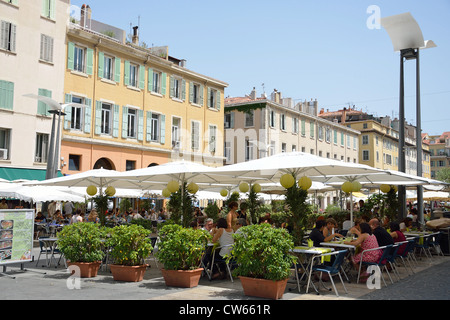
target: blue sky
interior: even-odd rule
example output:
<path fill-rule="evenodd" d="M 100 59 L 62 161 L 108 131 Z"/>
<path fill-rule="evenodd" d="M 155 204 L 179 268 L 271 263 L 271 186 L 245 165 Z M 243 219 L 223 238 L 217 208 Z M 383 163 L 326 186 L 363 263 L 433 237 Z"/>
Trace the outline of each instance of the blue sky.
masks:
<path fill-rule="evenodd" d="M 208 0 L 174 0 L 170 1 L 138 0 L 121 1 L 113 0 L 97 0 L 93 1 L 71 0 L 75 9 L 85 3 L 91 7 L 93 19 L 121 28 L 130 33 L 130 25 L 140 25 L 140 40 L 151 46 L 169 46 L 169 55 L 187 60 L 187 68 L 228 83 L 225 96 L 245 96 L 255 87 L 259 96 L 264 91 L 269 95 L 275 89 L 282 92 L 283 97 L 290 97 L 296 100 L 318 99 L 320 108 L 335 110 L 351 105 L 366 112 L 380 116 L 398 117 L 399 77 L 400 54 L 394 51 L 389 37 L 385 29 L 369 29 L 366 22 L 371 20 L 373 12 L 367 13 L 368 6 L 375 5 L 379 7 L 381 17 L 410 12 L 420 25 L 425 39 L 434 41 L 438 47 L 421 51 L 420 56 L 422 124 L 423 133 L 438 134 L 450 130 L 450 59 L 450 0 L 388 0 L 319 0 L 315 1 L 299 0 L 230 0 L 226 1 Z M 405 65 L 405 116 L 409 123 L 416 124 L 415 103 L 415 61 L 408 61 Z"/>

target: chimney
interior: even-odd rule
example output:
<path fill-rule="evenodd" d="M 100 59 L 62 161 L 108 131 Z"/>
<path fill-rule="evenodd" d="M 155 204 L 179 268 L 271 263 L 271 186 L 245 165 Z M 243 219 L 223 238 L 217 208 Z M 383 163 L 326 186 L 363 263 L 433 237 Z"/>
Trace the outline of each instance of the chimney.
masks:
<path fill-rule="evenodd" d="M 346 122 L 346 111 L 347 111 L 345 107 L 344 108 L 342 112 L 342 116 L 341 121 L 342 124 Z"/>
<path fill-rule="evenodd" d="M 80 17 L 80 26 L 84 28 L 89 28 L 91 24 L 91 19 L 92 13 L 91 9 L 89 5 L 83 4 L 81 8 Z"/>
<path fill-rule="evenodd" d="M 254 86 L 253 89 L 250 94 L 250 97 L 252 100 L 256 100 L 256 90 Z"/>
<path fill-rule="evenodd" d="M 139 33 L 138 28 L 139 28 L 138 26 L 134 26 L 133 29 L 132 43 L 136 45 L 139 45 Z"/>

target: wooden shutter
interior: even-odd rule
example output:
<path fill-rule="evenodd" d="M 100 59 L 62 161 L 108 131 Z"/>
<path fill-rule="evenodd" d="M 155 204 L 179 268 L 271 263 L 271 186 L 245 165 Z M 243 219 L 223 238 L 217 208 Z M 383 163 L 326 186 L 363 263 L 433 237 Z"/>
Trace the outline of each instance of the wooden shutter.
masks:
<path fill-rule="evenodd" d="M 138 110 L 138 124 L 137 137 L 138 141 L 143 141 L 144 127 L 144 111 L 142 110 Z"/>
<path fill-rule="evenodd" d="M 119 134 L 119 122 L 120 110 L 120 106 L 118 105 L 114 105 L 113 123 L 112 134 L 113 137 L 118 138 Z"/>
<path fill-rule="evenodd" d="M 145 67 L 144 65 L 140 65 L 139 68 L 139 88 L 142 90 L 146 89 L 145 88 Z"/>
<path fill-rule="evenodd" d="M 164 97 L 166 94 L 166 88 L 167 74 L 163 72 L 161 74 L 161 93 Z"/>
<path fill-rule="evenodd" d="M 86 51 L 87 55 L 87 59 L 86 74 L 91 75 L 93 75 L 93 71 L 94 57 L 94 53 L 93 49 L 89 48 L 88 47 Z"/>
<path fill-rule="evenodd" d="M 124 78 L 124 84 L 125 86 L 129 86 L 130 84 L 130 62 L 126 60 L 125 61 Z"/>
<path fill-rule="evenodd" d="M 114 78 L 115 82 L 120 83 L 121 65 L 121 59 L 116 57 L 115 60 L 115 71 Z"/>
<path fill-rule="evenodd" d="M 71 70 L 74 70 L 74 56 L 75 44 L 71 42 L 69 42 L 68 45 L 68 55 L 67 64 L 67 68 Z"/>
<path fill-rule="evenodd" d="M 49 106 L 45 103 L 41 101 L 38 101 L 38 105 L 37 112 L 38 115 L 42 115 L 46 116 L 49 109 Z M 38 95 L 40 96 L 52 98 L 52 92 L 49 90 L 40 88 L 39 90 L 38 88 Z"/>
<path fill-rule="evenodd" d="M 64 109 L 64 113 L 66 114 L 64 117 L 64 129 L 66 130 L 70 130 L 71 126 L 71 120 L 72 106 L 69 106 Z M 65 94 L 65 103 L 71 103 L 72 101 L 72 95 L 70 94 Z"/>
<path fill-rule="evenodd" d="M 95 112 L 95 134 L 99 135 L 101 134 L 102 116 L 102 102 L 100 101 L 96 101 Z"/>
<path fill-rule="evenodd" d="M 148 91 L 151 92 L 153 91 L 153 70 L 154 69 L 150 68 L 148 70 Z"/>
<path fill-rule="evenodd" d="M 86 133 L 90 133 L 91 131 L 91 126 L 92 108 L 92 99 L 86 98 L 85 99 L 85 103 L 86 107 L 83 109 L 85 109 L 84 118 L 84 132 Z"/>
<path fill-rule="evenodd" d="M 122 138 L 126 139 L 128 136 L 128 107 L 124 106 L 123 105 L 122 112 Z"/>
<path fill-rule="evenodd" d="M 221 109 L 221 95 L 219 90 L 217 90 L 216 93 L 216 109 L 219 110 Z"/>
<path fill-rule="evenodd" d="M 152 121 L 152 112 L 148 111 L 146 113 L 146 141 L 149 142 L 151 141 L 151 137 Z"/>
<path fill-rule="evenodd" d="M 104 54 L 103 52 L 99 52 L 98 57 L 98 76 L 101 78 L 105 77 L 104 76 Z"/>
<path fill-rule="evenodd" d="M 161 144 L 165 144 L 165 115 L 160 115 L 160 142 Z"/>
<path fill-rule="evenodd" d="M 185 101 L 186 95 L 186 81 L 183 79 L 182 78 L 181 85 L 181 100 Z"/>

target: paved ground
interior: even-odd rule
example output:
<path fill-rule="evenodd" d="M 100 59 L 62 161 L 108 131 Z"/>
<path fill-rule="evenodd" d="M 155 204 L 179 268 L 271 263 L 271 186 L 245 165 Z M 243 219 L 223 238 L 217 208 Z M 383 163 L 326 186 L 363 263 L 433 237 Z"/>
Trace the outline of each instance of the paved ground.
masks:
<path fill-rule="evenodd" d="M 14 279 L 0 275 L 0 300 L 155 300 L 172 301 L 177 300 L 182 301 L 207 300 L 226 301 L 233 300 L 236 304 L 243 300 L 254 301 L 258 299 L 244 295 L 239 279 L 232 282 L 228 279 L 210 281 L 205 277 L 201 279 L 198 287 L 189 289 L 167 287 L 153 259 L 149 261 L 150 265 L 142 282 L 134 283 L 115 282 L 108 269 L 101 270 L 96 278 L 86 279 L 80 279 L 79 288 L 71 289 L 75 283 L 64 266 L 47 268 L 42 266 L 45 262 L 45 258 L 36 268 L 36 263 L 27 263 L 25 267 L 27 271 L 22 271 L 16 266 L 7 266 L 6 273 L 16 278 Z M 319 295 L 312 293 L 306 294 L 304 286 L 298 293 L 294 283 L 288 285 L 282 300 L 389 300 L 393 299 L 436 300 L 450 300 L 450 257 L 434 256 L 432 260 L 424 258 L 418 261 L 414 275 L 409 275 L 404 267 L 399 268 L 402 280 L 398 280 L 393 276 L 394 284 L 385 276 L 388 286 L 382 285 L 381 289 L 370 289 L 364 284 L 357 284 L 353 281 L 345 284 L 349 293 L 345 294 L 342 285 L 338 282 L 337 287 L 340 296 L 336 297 L 333 291 L 329 292 L 322 288 Z M 36 247 L 36 257 L 38 250 Z"/>

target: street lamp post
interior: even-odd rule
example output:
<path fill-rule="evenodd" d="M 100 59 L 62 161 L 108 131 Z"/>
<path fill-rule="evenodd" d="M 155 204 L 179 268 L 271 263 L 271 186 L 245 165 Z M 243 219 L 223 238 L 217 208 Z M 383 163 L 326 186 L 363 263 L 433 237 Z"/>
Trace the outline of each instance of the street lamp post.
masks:
<path fill-rule="evenodd" d="M 419 53 L 421 49 L 436 47 L 433 41 L 424 41 L 421 29 L 416 21 L 409 12 L 398 15 L 382 18 L 381 23 L 390 36 L 395 51 L 400 51 L 400 86 L 399 109 L 399 172 L 406 172 L 405 145 L 405 121 L 404 78 L 404 61 L 416 59 L 416 137 L 417 159 L 417 175 L 422 177 L 422 148 L 421 125 L 420 85 L 420 74 Z M 423 186 L 417 186 L 417 199 L 418 215 L 420 224 L 424 225 L 423 204 Z M 399 219 L 406 217 L 406 190 L 405 186 L 399 186 L 399 198 L 400 206 Z"/>

